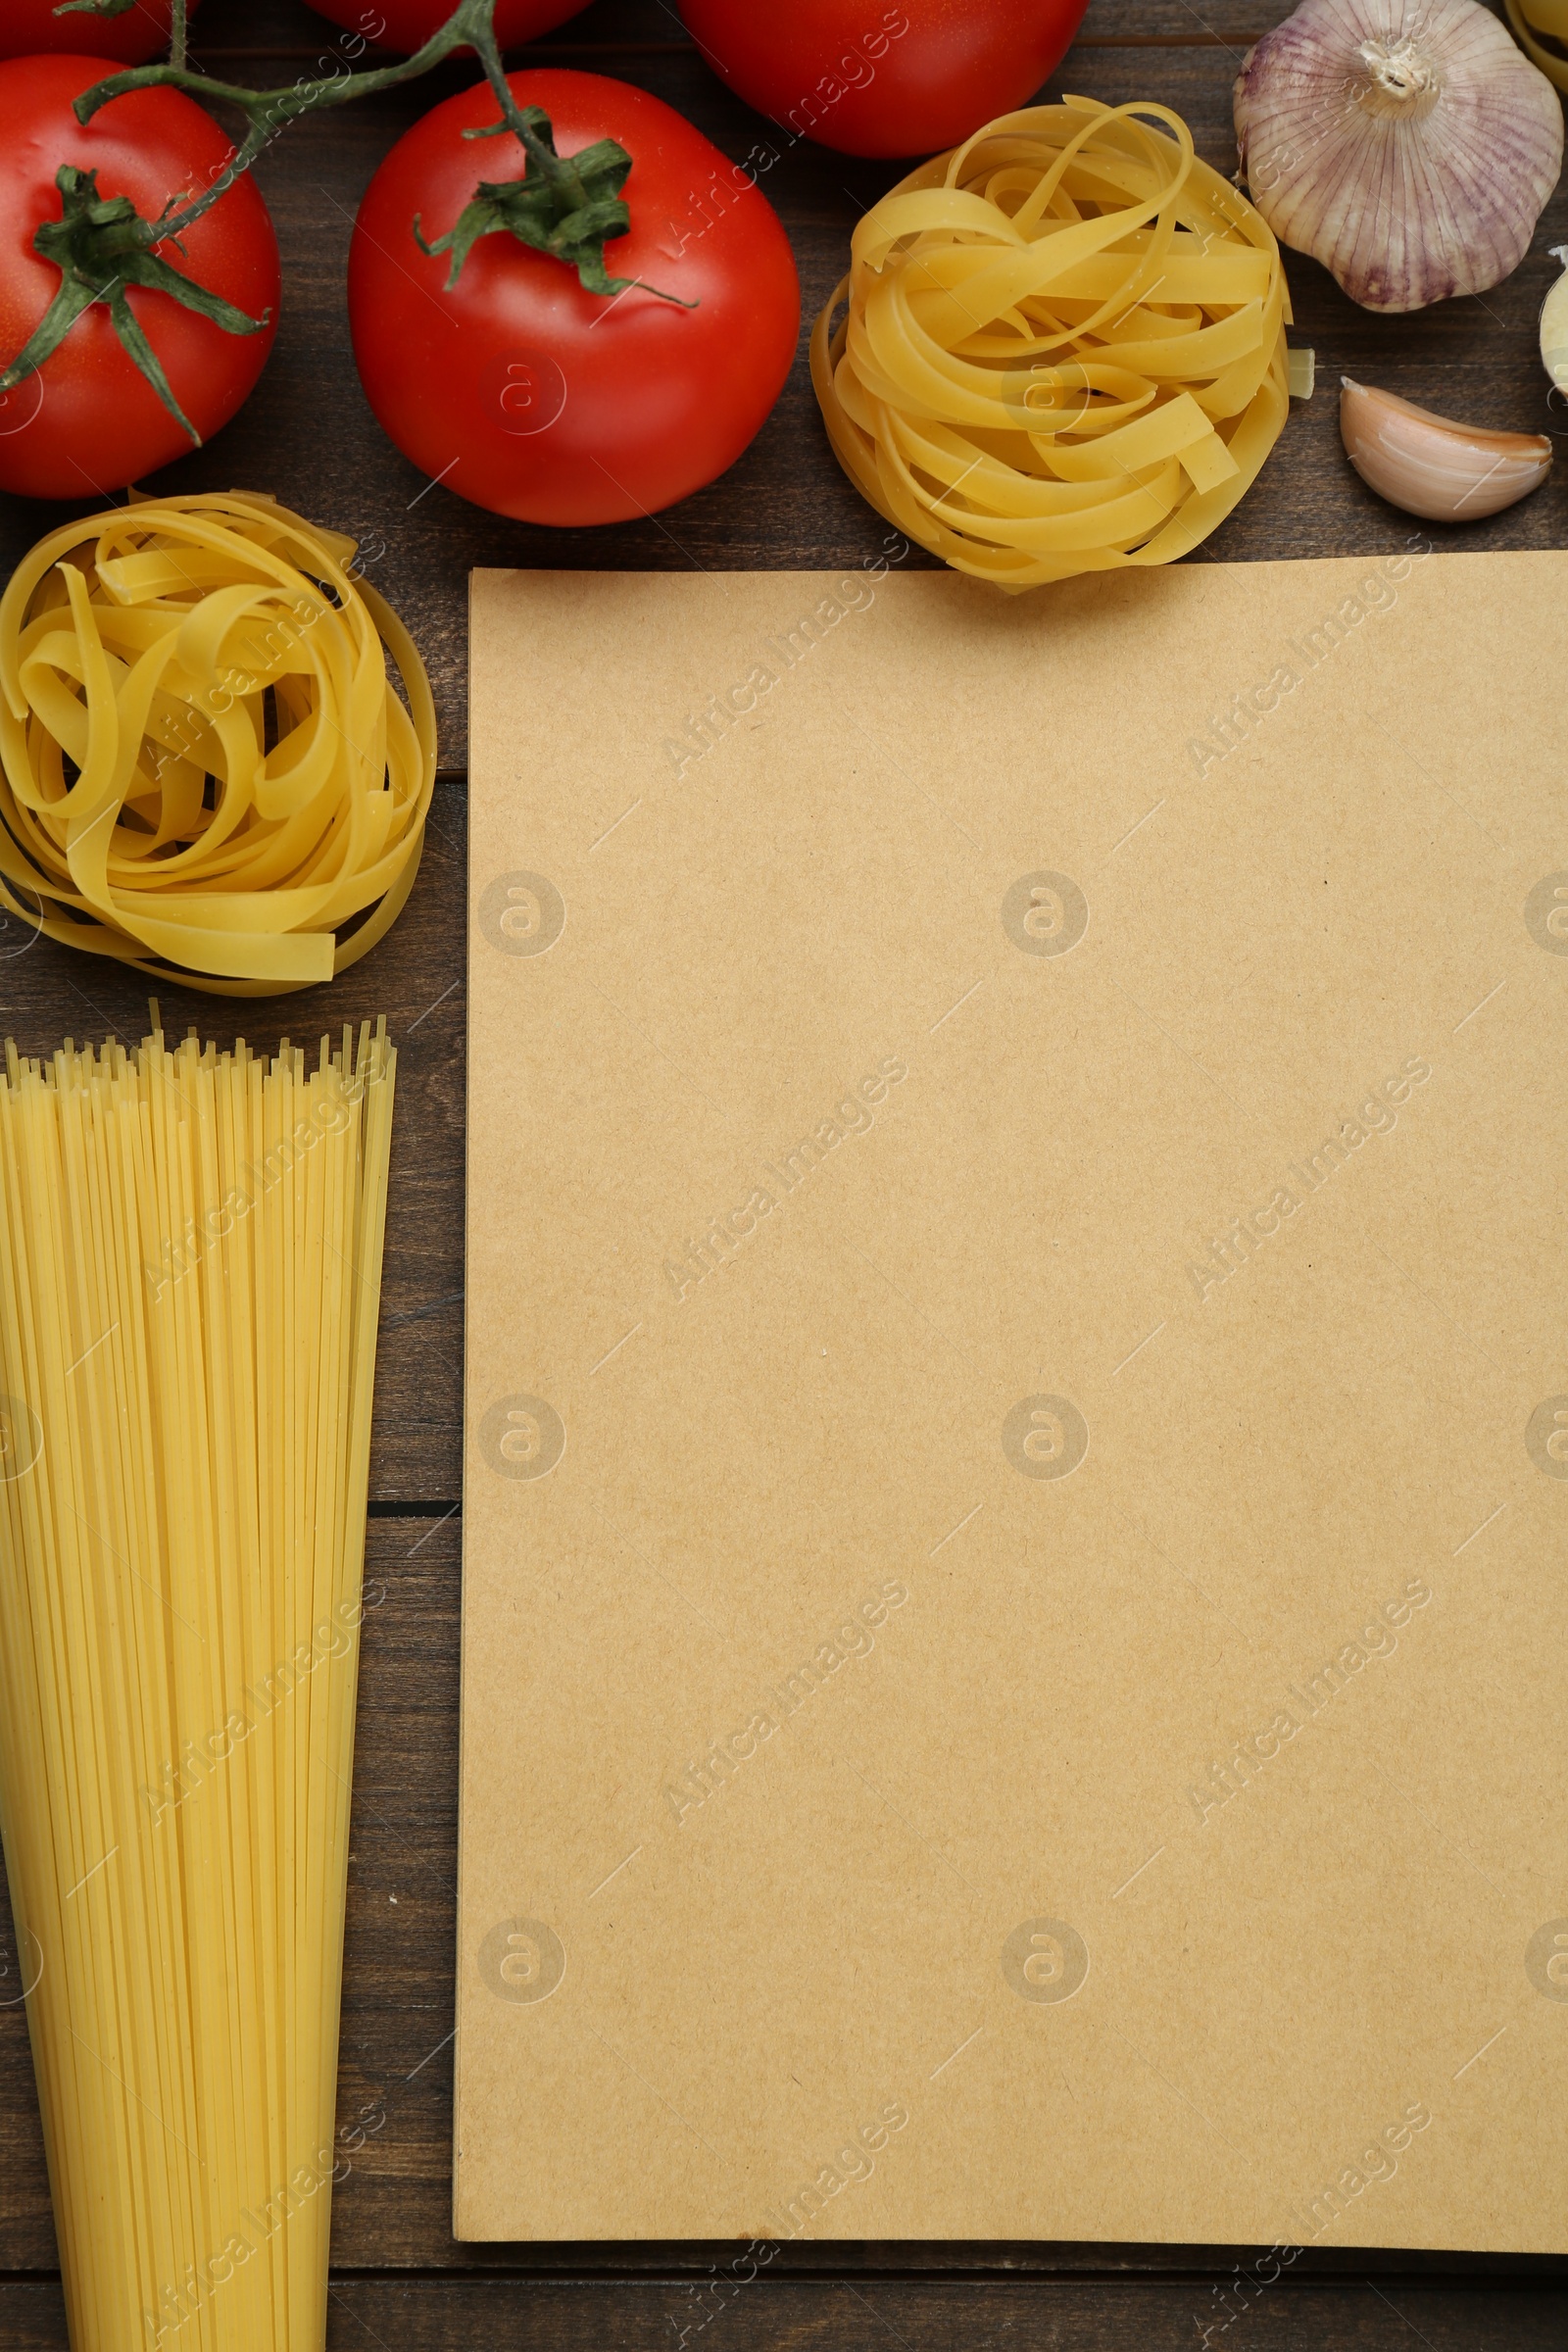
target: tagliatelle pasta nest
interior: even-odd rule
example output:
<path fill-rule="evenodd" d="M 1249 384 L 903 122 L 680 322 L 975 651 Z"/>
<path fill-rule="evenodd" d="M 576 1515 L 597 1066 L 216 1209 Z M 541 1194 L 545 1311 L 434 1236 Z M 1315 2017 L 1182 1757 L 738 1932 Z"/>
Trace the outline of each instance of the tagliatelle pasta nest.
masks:
<path fill-rule="evenodd" d="M 0 905 L 55 940 L 117 958 L 147 974 L 217 994 L 262 996 L 328 980 L 380 940 L 406 902 L 417 870 L 436 767 L 436 723 L 428 681 L 415 645 L 386 603 L 349 569 L 356 543 L 311 524 L 267 497 L 231 492 L 141 501 L 55 530 L 20 565 L 0 602 Z M 404 681 L 406 709 L 387 670 L 388 652 Z"/>
<path fill-rule="evenodd" d="M 812 378 L 835 451 L 849 475 L 888 521 L 957 568 L 1014 590 L 1094 570 L 1169 563 L 1205 539 L 1250 486 L 1286 421 L 1292 377 L 1284 327 L 1292 315 L 1277 241 L 1255 209 L 1197 155 L 1182 118 L 1155 103 L 1115 108 L 1072 98 L 1003 117 L 910 174 L 863 216 L 854 234 L 851 270 L 815 322 L 811 342 Z"/>

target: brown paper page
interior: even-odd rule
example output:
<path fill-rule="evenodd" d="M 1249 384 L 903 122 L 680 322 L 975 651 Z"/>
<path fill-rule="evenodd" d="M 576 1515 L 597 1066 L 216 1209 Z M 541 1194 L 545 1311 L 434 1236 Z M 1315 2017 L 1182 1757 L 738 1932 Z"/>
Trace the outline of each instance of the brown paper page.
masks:
<path fill-rule="evenodd" d="M 1562 709 L 1568 555 L 1427 555 L 1419 538 L 1384 560 L 1183 568 L 1010 600 L 948 574 L 648 576 L 479 573 L 473 583 L 467 1396 L 457 2228 L 460 2237 L 1059 2238 L 1556 2250 L 1568 2246 L 1567 1353 L 1563 1307 L 1568 877 Z"/>

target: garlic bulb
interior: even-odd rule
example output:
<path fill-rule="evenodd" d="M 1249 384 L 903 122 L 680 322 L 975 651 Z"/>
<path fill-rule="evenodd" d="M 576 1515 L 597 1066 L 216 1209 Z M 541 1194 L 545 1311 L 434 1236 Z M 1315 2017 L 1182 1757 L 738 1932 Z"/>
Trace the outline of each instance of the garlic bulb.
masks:
<path fill-rule="evenodd" d="M 1551 437 L 1475 427 L 1443 417 L 1382 390 L 1366 386 L 1342 378 L 1341 426 L 1343 443 L 1354 468 L 1374 491 L 1408 514 L 1435 520 L 1459 521 L 1483 518 L 1515 503 L 1544 482 L 1553 461 Z"/>
<path fill-rule="evenodd" d="M 1500 22 L 1475 0 L 1303 0 L 1292 17 L 1249 51 L 1235 85 L 1235 120 L 1243 169 L 1252 200 L 1278 237 L 1323 263 L 1352 299 L 1374 311 L 1402 312 L 1492 287 L 1516 268 L 1560 172 L 1563 151 L 1562 108 L 1549 82 L 1517 49 Z"/>

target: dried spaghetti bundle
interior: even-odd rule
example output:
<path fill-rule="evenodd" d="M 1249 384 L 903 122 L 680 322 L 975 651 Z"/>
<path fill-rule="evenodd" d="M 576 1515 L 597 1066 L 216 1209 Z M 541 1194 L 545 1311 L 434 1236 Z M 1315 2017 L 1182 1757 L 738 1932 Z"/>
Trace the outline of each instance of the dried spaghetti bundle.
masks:
<path fill-rule="evenodd" d="M 1188 125 L 1166 107 L 1073 100 L 1006 115 L 909 175 L 865 214 L 854 232 L 851 272 L 816 320 L 810 347 L 813 381 L 836 455 L 865 496 L 897 527 L 957 567 L 1014 589 L 1120 565 L 1164 564 L 1188 552 L 1218 525 L 1254 479 L 1285 421 L 1289 402 L 1288 297 L 1276 240 L 1253 207 L 1195 155 Z"/>
<path fill-rule="evenodd" d="M 65 1048 L 44 1065 L 9 1054 L 0 1111 L 0 1828 L 29 1988 L 28 2013 L 74 2352 L 304 2352 L 323 2344 L 338 2017 L 371 1399 L 395 1059 L 382 1030 L 308 1059 L 285 1045 L 273 1060 L 149 1037 L 136 1052 Z"/>
<path fill-rule="evenodd" d="M 434 707 L 418 652 L 388 606 L 350 569 L 356 543 L 307 522 L 268 498 L 233 492 L 147 500 L 59 528 L 29 553 L 0 600 L 0 905 L 56 939 L 216 994 L 266 995 L 324 981 L 374 946 L 402 908 L 416 875 L 437 760 Z M 403 679 L 407 710 L 387 672 L 388 653 Z"/>

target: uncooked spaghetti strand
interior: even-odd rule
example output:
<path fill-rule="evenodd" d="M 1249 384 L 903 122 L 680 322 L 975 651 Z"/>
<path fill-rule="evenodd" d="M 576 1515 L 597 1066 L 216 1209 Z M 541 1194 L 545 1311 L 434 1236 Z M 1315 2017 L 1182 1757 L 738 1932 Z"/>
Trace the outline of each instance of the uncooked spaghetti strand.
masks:
<path fill-rule="evenodd" d="M 394 1058 L 381 1029 L 315 1059 L 287 1047 L 269 1062 L 149 1037 L 138 1052 L 67 1048 L 42 1066 L 10 1053 L 0 1094 L 0 1358 L 9 1474 L 0 1480 L 0 1817 L 23 1945 L 42 1962 L 28 2001 L 71 2324 L 77 2352 L 116 2352 L 134 2339 L 173 2352 L 309 2352 L 323 2341 L 335 2065 L 369 1427 Z"/>

